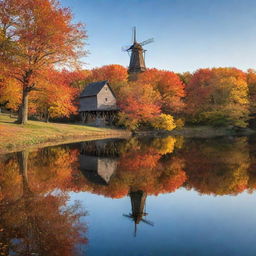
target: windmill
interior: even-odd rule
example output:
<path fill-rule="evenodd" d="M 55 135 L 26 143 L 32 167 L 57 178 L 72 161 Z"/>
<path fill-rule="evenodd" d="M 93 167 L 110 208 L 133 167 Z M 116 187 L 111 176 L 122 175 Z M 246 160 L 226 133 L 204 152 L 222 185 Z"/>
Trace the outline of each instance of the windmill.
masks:
<path fill-rule="evenodd" d="M 136 236 L 137 230 L 137 226 L 140 222 L 140 221 L 151 226 L 154 226 L 153 222 L 150 221 L 145 219 L 144 216 L 147 216 L 148 214 L 144 212 L 145 205 L 146 199 L 147 194 L 145 192 L 141 191 L 138 191 L 134 192 L 130 192 L 129 194 L 131 201 L 132 209 L 132 213 L 128 214 L 123 214 L 123 216 L 129 218 L 134 221 L 134 226 L 135 224 L 134 231 L 134 236 Z"/>
<path fill-rule="evenodd" d="M 146 70 L 145 61 L 145 54 L 146 50 L 143 49 L 143 46 L 153 42 L 154 40 L 155 39 L 151 38 L 140 43 L 137 42 L 136 35 L 136 27 L 133 28 L 133 33 L 132 37 L 133 43 L 131 46 L 123 47 L 122 50 L 128 52 L 130 56 L 130 62 L 128 70 L 128 72 L 130 76 L 130 80 L 136 80 L 137 74 L 145 71 Z"/>

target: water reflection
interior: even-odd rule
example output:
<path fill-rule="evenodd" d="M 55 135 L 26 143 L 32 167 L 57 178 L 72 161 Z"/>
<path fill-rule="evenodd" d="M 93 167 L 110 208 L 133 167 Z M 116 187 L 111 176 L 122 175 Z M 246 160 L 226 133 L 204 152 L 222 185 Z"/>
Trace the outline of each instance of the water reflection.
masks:
<path fill-rule="evenodd" d="M 75 245 L 86 243 L 86 237 L 80 235 L 86 231 L 86 225 L 79 222 L 81 216 L 85 216 L 85 212 L 81 208 L 78 202 L 70 206 L 67 206 L 68 196 L 63 187 L 62 178 L 59 172 L 56 176 L 54 168 L 50 169 L 54 172 L 45 173 L 43 168 L 49 169 L 52 164 L 56 167 L 61 169 L 60 161 L 64 154 L 55 156 L 54 161 L 40 168 L 37 164 L 40 159 L 41 154 L 30 153 L 24 151 L 16 154 L 4 156 L 1 162 L 3 168 L 0 174 L 1 187 L 0 216 L 0 255 L 78 255 L 82 252 L 75 249 Z M 46 161 L 53 160 L 53 155 Z M 45 154 L 50 156 L 48 149 Z M 57 181 L 61 183 L 52 184 Z M 56 189 L 62 189 L 57 191 Z"/>
<path fill-rule="evenodd" d="M 137 232 L 137 226 L 141 221 L 149 225 L 154 226 L 153 222 L 146 219 L 144 217 L 148 215 L 144 210 L 145 208 L 146 199 L 147 195 L 148 194 L 143 191 L 138 191 L 134 192 L 130 192 L 129 194 L 131 201 L 131 203 L 132 213 L 128 214 L 123 214 L 123 216 L 131 219 L 134 223 L 134 236 L 136 236 Z"/>
<path fill-rule="evenodd" d="M 131 212 L 120 212 L 124 219 L 129 218 L 134 224 L 134 232 L 136 236 L 138 223 L 144 223 L 152 226 L 154 225 L 145 209 L 147 196 L 173 192 L 177 189 L 182 187 L 188 190 L 192 189 L 197 191 L 201 194 L 216 195 L 236 195 L 246 190 L 252 193 L 256 187 L 256 163 L 254 139 L 243 137 L 208 140 L 188 140 L 184 141 L 182 137 L 168 137 L 164 138 L 132 138 L 128 140 L 105 140 L 81 143 L 47 148 L 32 152 L 22 152 L 0 156 L 0 255 L 78 255 L 77 245 L 86 243 L 86 216 L 81 223 L 81 216 L 87 215 L 78 202 L 70 204 L 69 200 L 70 192 L 87 192 L 111 198 L 120 198 L 128 196 L 130 200 Z"/>

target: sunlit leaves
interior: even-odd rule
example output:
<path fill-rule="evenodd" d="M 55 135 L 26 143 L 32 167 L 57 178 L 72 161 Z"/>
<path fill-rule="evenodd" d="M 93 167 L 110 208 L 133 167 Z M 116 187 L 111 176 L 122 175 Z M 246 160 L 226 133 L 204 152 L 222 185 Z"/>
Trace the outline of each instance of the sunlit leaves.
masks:
<path fill-rule="evenodd" d="M 187 93 L 186 101 L 187 105 L 186 110 L 188 120 L 194 123 L 205 124 L 209 124 L 217 126 L 222 126 L 231 125 L 241 127 L 246 127 L 248 119 L 249 111 L 248 86 L 246 80 L 246 74 L 239 70 L 234 68 L 214 68 L 212 69 L 201 69 L 195 72 L 190 81 L 186 89 Z"/>

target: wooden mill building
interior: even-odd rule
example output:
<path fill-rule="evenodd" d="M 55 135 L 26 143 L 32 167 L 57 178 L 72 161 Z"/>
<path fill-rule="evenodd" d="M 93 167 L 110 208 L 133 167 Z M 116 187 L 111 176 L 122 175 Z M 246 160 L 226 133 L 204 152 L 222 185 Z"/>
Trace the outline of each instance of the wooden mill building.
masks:
<path fill-rule="evenodd" d="M 99 126 L 103 126 L 106 124 L 110 124 L 110 126 L 118 111 L 118 108 L 116 103 L 116 99 L 115 95 L 110 86 L 107 80 L 104 81 L 96 82 L 88 84 L 85 88 L 80 95 L 79 100 L 80 105 L 79 112 L 82 118 L 82 123 L 90 123 Z"/>

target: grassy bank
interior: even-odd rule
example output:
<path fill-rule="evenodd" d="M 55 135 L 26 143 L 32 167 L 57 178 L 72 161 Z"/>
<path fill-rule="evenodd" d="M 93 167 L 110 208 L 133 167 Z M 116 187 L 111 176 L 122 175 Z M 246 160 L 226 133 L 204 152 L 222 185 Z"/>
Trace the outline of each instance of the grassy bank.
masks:
<path fill-rule="evenodd" d="M 26 148 L 33 148 L 42 147 L 50 145 L 62 144 L 72 142 L 114 137 L 125 137 L 129 136 L 129 132 L 121 130 L 116 129 L 104 128 L 99 128 L 87 126 L 76 124 L 70 124 L 48 123 L 36 121 L 30 121 L 25 125 L 19 125 L 15 123 L 16 118 L 10 118 L 10 116 L 6 114 L 0 114 L 0 154 L 22 150 Z"/>

